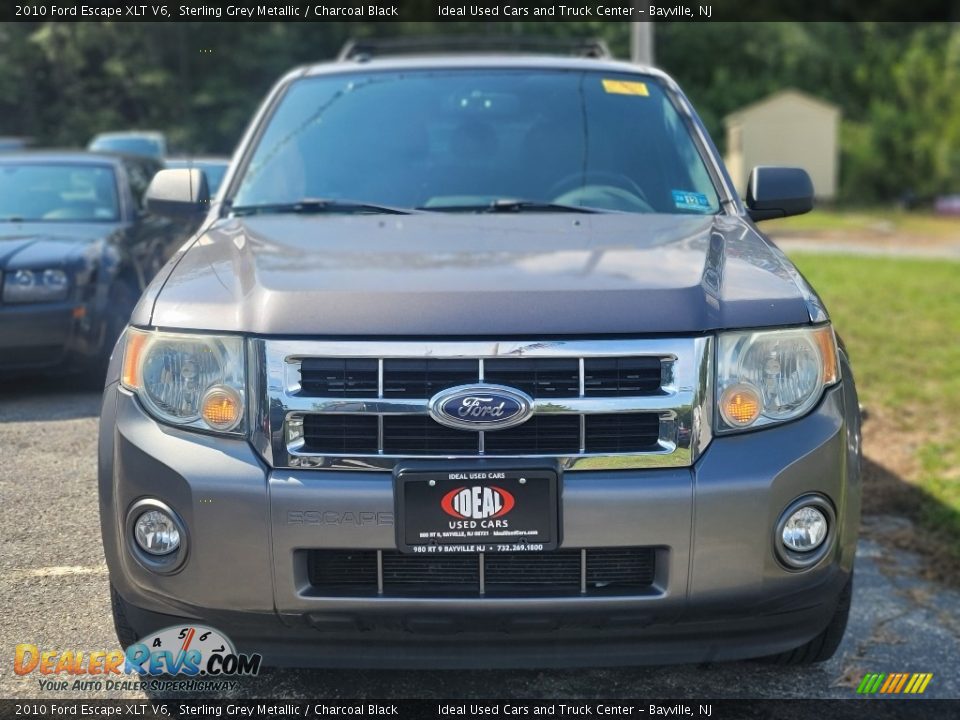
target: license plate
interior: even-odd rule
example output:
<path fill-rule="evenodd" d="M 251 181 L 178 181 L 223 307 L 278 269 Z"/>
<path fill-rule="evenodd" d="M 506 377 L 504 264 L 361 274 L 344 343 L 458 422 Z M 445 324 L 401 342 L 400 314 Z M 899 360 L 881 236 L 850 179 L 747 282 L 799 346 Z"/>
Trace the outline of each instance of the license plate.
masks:
<path fill-rule="evenodd" d="M 432 471 L 400 469 L 397 474 L 397 542 L 399 551 L 411 553 L 537 552 L 556 549 L 558 541 L 557 471 L 550 469 L 534 468 L 530 469 L 455 469 Z"/>

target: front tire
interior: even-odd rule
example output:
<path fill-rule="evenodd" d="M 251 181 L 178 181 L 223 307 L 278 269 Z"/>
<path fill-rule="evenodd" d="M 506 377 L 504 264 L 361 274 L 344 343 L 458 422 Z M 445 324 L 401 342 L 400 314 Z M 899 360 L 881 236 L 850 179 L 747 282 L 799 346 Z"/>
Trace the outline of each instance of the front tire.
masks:
<path fill-rule="evenodd" d="M 124 650 L 137 642 L 141 636 L 130 624 L 125 612 L 125 604 L 114 586 L 110 582 L 111 607 L 115 631 L 121 646 Z"/>
<path fill-rule="evenodd" d="M 760 659 L 764 662 L 784 666 L 807 665 L 826 661 L 833 657 L 841 643 L 848 621 L 852 598 L 853 580 L 853 572 L 841 592 L 835 612 L 826 628 L 819 634 L 807 643 L 795 649 Z"/>

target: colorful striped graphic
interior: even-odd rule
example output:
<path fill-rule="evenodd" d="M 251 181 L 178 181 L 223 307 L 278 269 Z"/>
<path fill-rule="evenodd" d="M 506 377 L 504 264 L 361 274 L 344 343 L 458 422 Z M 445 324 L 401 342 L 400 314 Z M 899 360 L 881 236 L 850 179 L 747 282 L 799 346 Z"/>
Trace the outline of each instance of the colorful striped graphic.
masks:
<path fill-rule="evenodd" d="M 863 678 L 857 689 L 857 694 L 923 694 L 933 677 L 933 673 L 867 673 Z"/>

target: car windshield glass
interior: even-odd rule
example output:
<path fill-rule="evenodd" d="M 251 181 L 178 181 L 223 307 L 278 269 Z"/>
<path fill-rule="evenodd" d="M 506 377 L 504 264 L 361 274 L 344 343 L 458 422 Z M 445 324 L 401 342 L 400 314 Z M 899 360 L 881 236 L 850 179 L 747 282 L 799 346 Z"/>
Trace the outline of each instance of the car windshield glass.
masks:
<path fill-rule="evenodd" d="M 683 117 L 656 78 L 642 75 L 556 70 L 471 69 L 337 74 L 299 79 L 286 91 L 254 150 L 232 203 L 241 206 L 289 203 L 305 197 L 341 198 L 390 206 L 442 211 L 487 210 L 498 203 L 524 202 L 511 205 L 519 212 L 548 212 L 547 204 L 584 207 L 596 210 L 644 213 L 718 213 L 720 205 L 717 192 Z"/>
<path fill-rule="evenodd" d="M 69 164 L 0 163 L 0 221 L 20 220 L 29 221 L 84 221 L 105 222 L 116 221 L 119 217 L 119 207 L 114 170 L 108 166 Z"/>

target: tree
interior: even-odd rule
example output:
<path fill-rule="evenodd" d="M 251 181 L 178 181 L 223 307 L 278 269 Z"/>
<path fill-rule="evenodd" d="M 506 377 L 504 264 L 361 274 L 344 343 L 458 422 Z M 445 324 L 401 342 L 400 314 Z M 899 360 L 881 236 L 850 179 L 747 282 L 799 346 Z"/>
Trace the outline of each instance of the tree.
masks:
<path fill-rule="evenodd" d="M 0 134 L 33 135 L 42 144 L 83 146 L 96 132 L 133 128 L 164 130 L 176 152 L 230 153 L 269 86 L 290 67 L 333 57 L 348 37 L 445 34 L 534 35 L 556 37 L 603 37 L 618 56 L 627 57 L 629 26 L 621 22 L 481 23 L 477 22 L 377 23 L 30 23 L 0 24 Z M 874 202 L 894 199 L 907 191 L 925 197 L 960 189 L 960 28 L 944 24 L 878 23 L 675 23 L 656 23 L 657 61 L 684 86 L 721 148 L 724 140 L 723 118 L 732 111 L 785 87 L 794 87 L 838 104 L 843 112 L 841 178 L 841 197 L 849 201 Z"/>

